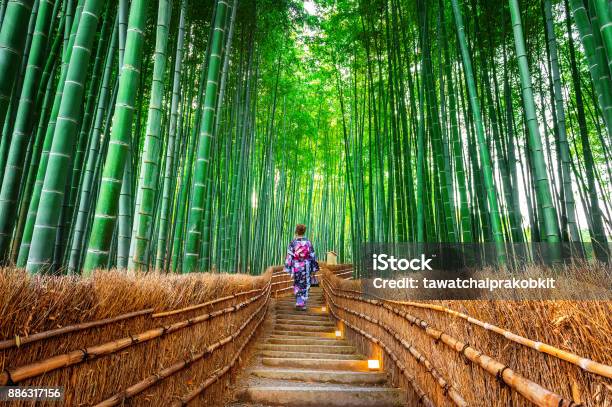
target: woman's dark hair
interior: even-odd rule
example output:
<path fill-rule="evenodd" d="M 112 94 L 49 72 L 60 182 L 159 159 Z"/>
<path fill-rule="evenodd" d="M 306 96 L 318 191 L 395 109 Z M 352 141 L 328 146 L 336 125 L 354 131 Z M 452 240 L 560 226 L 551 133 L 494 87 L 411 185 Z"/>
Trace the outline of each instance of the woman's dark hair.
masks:
<path fill-rule="evenodd" d="M 295 233 L 300 236 L 302 236 L 305 234 L 306 230 L 306 226 L 303 224 L 297 224 L 296 226 Z"/>

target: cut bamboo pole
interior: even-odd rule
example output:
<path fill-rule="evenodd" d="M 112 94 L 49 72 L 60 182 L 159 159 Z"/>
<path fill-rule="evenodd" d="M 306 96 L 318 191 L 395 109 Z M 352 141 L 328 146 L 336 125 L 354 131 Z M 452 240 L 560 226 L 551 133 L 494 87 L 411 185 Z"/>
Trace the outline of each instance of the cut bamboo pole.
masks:
<path fill-rule="evenodd" d="M 246 291 L 223 297 L 213 300 L 179 309 L 161 312 L 153 314 L 151 318 L 157 318 L 164 317 L 195 310 L 202 308 L 232 299 L 245 295 L 251 294 L 265 290 L 269 284 L 261 288 Z"/>
<path fill-rule="evenodd" d="M 186 359 L 180 361 L 152 375 L 105 400 L 95 405 L 95 407 L 101 407 L 114 406 L 122 403 L 126 400 L 131 398 L 161 381 L 190 366 L 197 361 L 210 356 L 218 349 L 237 338 L 251 321 L 269 304 L 270 292 L 266 299 L 258 308 L 239 328 L 236 332 L 210 345 L 203 351 L 192 355 Z M 258 323 L 254 330 L 256 330 L 260 323 Z"/>
<path fill-rule="evenodd" d="M 468 404 L 459 392 L 433 365 L 428 358 L 415 348 L 414 346 L 404 339 L 394 330 L 388 325 L 381 321 L 364 314 L 336 304 L 332 299 L 331 301 L 334 306 L 371 323 L 379 326 L 386 331 L 398 341 L 414 358 L 419 364 L 423 365 L 426 370 L 443 391 L 451 400 L 456 405 L 462 407 L 467 407 Z M 323 287 L 324 292 L 327 294 L 327 289 Z"/>
<path fill-rule="evenodd" d="M 442 312 L 465 320 L 484 329 L 500 335 L 511 341 L 557 358 L 573 364 L 588 372 L 600 375 L 607 378 L 612 378 L 612 366 L 606 365 L 561 349 L 548 344 L 532 340 L 499 327 L 493 324 L 487 323 L 460 312 L 448 308 L 440 305 L 414 302 L 389 300 L 376 297 L 378 300 L 386 303 L 403 305 Z M 354 293 L 361 296 L 365 294 L 359 291 L 336 288 L 341 291 Z"/>
<path fill-rule="evenodd" d="M 263 313 L 256 325 L 234 356 L 231 362 L 218 370 L 201 384 L 201 385 L 170 406 L 174 407 L 185 406 L 205 390 L 217 381 L 235 365 L 242 352 L 257 331 L 266 314 Z"/>
<path fill-rule="evenodd" d="M 141 333 L 116 340 L 55 356 L 48 358 L 26 365 L 14 368 L 5 369 L 0 375 L 0 386 L 19 382 L 31 378 L 36 377 L 48 372 L 80 363 L 84 361 L 114 353 L 138 343 L 145 342 L 177 331 L 217 317 L 226 314 L 234 312 L 245 307 L 265 295 L 266 291 L 244 302 L 216 311 L 185 320 L 166 326 L 151 329 Z"/>
<path fill-rule="evenodd" d="M 518 374 L 507 366 L 488 356 L 466 343 L 464 343 L 449 335 L 432 327 L 425 321 L 417 318 L 405 312 L 392 307 L 388 304 L 377 300 L 370 300 L 359 297 L 355 297 L 336 293 L 334 287 L 329 286 L 333 296 L 341 297 L 383 307 L 403 318 L 415 326 L 425 331 L 425 333 L 437 341 L 441 341 L 456 352 L 464 355 L 466 359 L 478 365 L 488 373 L 494 376 L 533 403 L 541 407 L 565 407 L 578 406 L 573 401 L 565 399 L 561 396 Z M 331 303 L 335 303 L 327 290 L 326 294 Z"/>
<path fill-rule="evenodd" d="M 38 341 L 51 338 L 69 333 L 80 331 L 113 323 L 140 316 L 150 314 L 153 312 L 153 308 L 146 309 L 132 312 L 105 319 L 80 323 L 60 328 L 45 331 L 24 337 L 17 336 L 14 338 L 0 341 L 0 351 L 14 347 L 18 347 Z"/>
<path fill-rule="evenodd" d="M 341 321 L 347 326 L 360 334 L 373 343 L 378 345 L 389 355 L 396 365 L 402 375 L 404 375 L 419 398 L 419 400 L 425 407 L 435 407 L 435 405 L 418 384 L 415 377 L 408 371 L 405 365 L 395 353 L 385 343 L 357 327 L 353 325 L 348 321 L 339 316 L 330 308 L 332 315 L 336 318 Z"/>

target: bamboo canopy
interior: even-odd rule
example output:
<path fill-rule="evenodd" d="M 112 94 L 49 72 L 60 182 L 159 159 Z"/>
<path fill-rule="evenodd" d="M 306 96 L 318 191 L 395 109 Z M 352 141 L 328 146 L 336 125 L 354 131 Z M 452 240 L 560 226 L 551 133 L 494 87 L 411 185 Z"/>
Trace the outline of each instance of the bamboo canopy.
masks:
<path fill-rule="evenodd" d="M 518 253 L 532 243 L 549 245 L 549 261 L 569 263 L 576 260 L 607 262 L 612 224 L 611 184 L 612 86 L 610 71 L 610 11 L 604 0 L 542 0 L 541 7 L 515 0 L 495 4 L 482 0 L 425 1 L 421 0 L 342 0 L 332 7 L 323 2 L 236 0 L 216 0 L 195 8 L 189 1 L 43 1 L 9 0 L 0 10 L 0 261 L 27 268 L 30 273 L 91 274 L 95 269 L 116 268 L 133 270 L 259 272 L 281 260 L 296 223 L 304 223 L 319 253 L 336 252 L 339 260 L 360 264 L 363 243 L 494 243 L 499 264 L 513 266 Z"/>

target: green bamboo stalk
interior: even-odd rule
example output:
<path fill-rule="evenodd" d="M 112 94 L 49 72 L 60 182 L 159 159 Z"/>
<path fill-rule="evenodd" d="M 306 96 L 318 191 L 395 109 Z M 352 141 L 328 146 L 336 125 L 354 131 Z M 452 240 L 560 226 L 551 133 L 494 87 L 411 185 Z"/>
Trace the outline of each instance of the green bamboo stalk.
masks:
<path fill-rule="evenodd" d="M 225 29 L 226 15 L 228 4 L 223 0 L 218 0 L 216 10 L 213 33 L 211 39 L 210 53 L 207 78 L 205 99 L 202 111 L 197 157 L 194 168 L 193 189 L 191 195 L 183 267 L 184 272 L 195 271 L 199 260 L 201 247 L 202 223 L 206 185 L 206 180 L 209 174 L 210 146 L 214 121 L 215 110 L 218 94 L 218 85 L 222 61 L 221 51 Z"/>
<path fill-rule="evenodd" d="M 153 230 L 153 221 L 158 189 L 158 180 L 160 161 L 162 101 L 165 86 L 164 77 L 166 69 L 168 34 L 171 15 L 171 3 L 167 0 L 159 0 L 158 13 L 152 84 L 147 119 L 147 130 L 140 165 L 140 176 L 136 193 L 136 212 L 134 213 L 130 257 L 128 268 L 133 269 L 146 269 L 148 265 L 148 257 L 150 250 L 150 242 Z"/>
<path fill-rule="evenodd" d="M 166 148 L 166 160 L 164 177 L 163 182 L 162 201 L 160 213 L 160 220 L 155 268 L 158 270 L 163 270 L 165 265 L 165 257 L 168 251 L 167 244 L 169 220 L 170 216 L 173 173 L 175 157 L 175 149 L 177 129 L 177 124 L 179 112 L 179 103 L 181 88 L 181 79 L 183 59 L 185 27 L 186 0 L 181 0 L 180 11 L 179 24 L 176 49 L 172 92 L 171 111 L 168 140 Z"/>
<path fill-rule="evenodd" d="M 610 78 L 607 71 L 606 66 L 602 66 L 600 59 L 598 58 L 593 29 L 583 2 L 582 0 L 570 0 L 571 10 L 575 22 L 578 29 L 584 50 L 592 80 L 593 85 L 597 94 L 600 108 L 608 130 L 608 135 L 612 137 L 612 87 Z"/>
<path fill-rule="evenodd" d="M 0 259 L 6 262 L 10 243 L 11 235 L 16 222 L 17 201 L 22 180 L 24 159 L 34 123 L 34 117 L 36 93 L 42 74 L 42 65 L 44 61 L 53 8 L 51 1 L 41 0 L 37 16 L 35 28 L 25 74 L 24 82 L 17 110 L 14 128 L 6 165 L 11 171 L 5 171 L 0 192 Z"/>
<path fill-rule="evenodd" d="M 578 68 L 574 43 L 572 37 L 572 32 L 570 18 L 570 9 L 568 0 L 565 0 L 566 12 L 566 27 L 568 34 L 568 39 L 571 73 L 575 93 L 578 127 L 584 161 L 585 175 L 587 186 L 585 195 L 588 195 L 588 212 L 590 219 L 590 234 L 596 256 L 600 261 L 607 261 L 609 258 L 609 251 L 607 239 L 603 223 L 602 214 L 596 189 L 594 172 L 595 168 L 591 145 L 589 138 L 587 124 L 584 111 L 585 104 L 583 100 L 582 87 Z"/>
<path fill-rule="evenodd" d="M 74 140 L 78 131 L 78 117 L 80 113 L 84 90 L 84 83 L 87 75 L 92 46 L 98 23 L 99 15 L 103 2 L 99 0 L 86 0 L 80 18 L 68 67 L 63 93 L 44 179 L 26 269 L 31 273 L 36 273 L 51 266 L 57 231 L 59 225 L 62 202 L 64 196 Z"/>
<path fill-rule="evenodd" d="M 500 259 L 504 256 L 503 249 L 504 238 L 503 236 L 499 206 L 497 198 L 497 193 L 494 183 L 490 155 L 487 142 L 485 135 L 480 104 L 476 90 L 471 58 L 469 54 L 462 16 L 458 4 L 458 0 L 452 0 L 453 11 L 455 18 L 465 77 L 467 83 L 470 103 L 476 132 L 482 175 L 486 192 L 486 198 L 482 197 L 488 204 L 489 217 L 494 241 L 498 250 L 498 255 Z"/>
<path fill-rule="evenodd" d="M 125 51 L 113 121 L 113 126 L 107 154 L 104 166 L 101 185 L 84 266 L 84 272 L 88 273 L 97 268 L 106 266 L 109 259 L 112 237 L 117 221 L 119 195 L 128 152 L 134 108 L 139 80 L 144 38 L 143 34 L 147 4 L 147 0 L 133 0 L 130 9 Z"/>
<path fill-rule="evenodd" d="M 103 78 L 97 103 L 94 122 L 90 137 L 90 143 L 85 164 L 83 178 L 81 185 L 80 194 L 78 201 L 78 207 L 73 234 L 70 246 L 70 257 L 68 263 L 68 271 L 74 273 L 80 269 L 81 262 L 83 255 L 82 251 L 84 244 L 84 238 L 91 205 L 91 201 L 94 179 L 94 175 L 96 164 L 99 160 L 100 148 L 101 143 L 104 144 L 101 139 L 103 121 L 109 104 L 109 100 L 111 84 L 111 75 L 113 71 L 114 54 L 117 49 L 118 25 L 118 21 L 116 20 L 105 58 Z"/>
<path fill-rule="evenodd" d="M 600 23 L 600 31 L 606 51 L 609 72 L 612 72 L 612 7 L 607 0 L 593 0 L 594 8 Z"/>
<path fill-rule="evenodd" d="M 541 209 L 543 219 L 543 223 L 542 227 L 547 241 L 551 243 L 555 243 L 560 241 L 559 227 L 557 221 L 557 213 L 553 204 L 542 144 L 536 112 L 532 86 L 525 47 L 519 6 L 517 0 L 509 0 L 515 42 L 516 54 L 518 59 L 519 69 L 521 80 L 526 123 L 529 131 L 529 142 L 533 159 L 535 186 L 537 193 L 538 205 Z"/>
<path fill-rule="evenodd" d="M 34 0 L 10 0 L 7 5 L 0 31 L 0 78 L 3 78 L 0 82 L 0 127 L 3 127 L 15 80 L 19 72 L 20 62 L 25 45 L 28 23 L 34 2 Z"/>
<path fill-rule="evenodd" d="M 563 205 L 566 219 L 562 219 L 562 225 L 569 233 L 569 240 L 573 242 L 579 242 L 581 239 L 577 226 L 575 216 L 575 203 L 572 188 L 572 182 L 570 165 L 571 157 L 567 137 L 565 114 L 563 99 L 561 79 L 555 33 L 553 23 L 551 0 L 544 0 L 544 8 L 548 38 L 548 46 L 550 54 L 550 63 L 553 83 L 556 115 L 556 120 L 558 135 L 558 144 L 560 151 L 561 172 Z"/>

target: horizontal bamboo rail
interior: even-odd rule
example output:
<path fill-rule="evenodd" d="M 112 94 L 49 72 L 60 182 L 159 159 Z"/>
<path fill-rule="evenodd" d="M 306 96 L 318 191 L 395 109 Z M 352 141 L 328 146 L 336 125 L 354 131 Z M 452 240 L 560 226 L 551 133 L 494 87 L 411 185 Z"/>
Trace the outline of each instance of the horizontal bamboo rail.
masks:
<path fill-rule="evenodd" d="M 262 297 L 270 287 L 269 282 L 266 286 L 265 291 L 241 303 L 209 313 L 200 315 L 189 319 L 180 321 L 167 326 L 163 326 L 148 330 L 144 332 L 101 344 L 77 350 L 47 358 L 21 367 L 5 369 L 0 375 L 0 386 L 15 383 L 44 374 L 44 373 L 80 363 L 87 360 L 114 353 L 138 343 L 144 342 L 173 333 L 184 328 L 189 327 L 225 314 L 235 312 Z"/>
<path fill-rule="evenodd" d="M 334 287 L 330 286 L 333 295 L 378 306 L 381 306 L 401 317 L 422 330 L 437 342 L 440 341 L 456 352 L 464 355 L 466 359 L 478 365 L 488 373 L 494 376 L 527 399 L 538 406 L 543 407 L 575 407 L 580 405 L 570 400 L 566 400 L 561 396 L 522 376 L 505 365 L 486 355 L 472 346 L 457 339 L 431 326 L 427 322 L 391 306 L 383 301 L 366 299 L 361 297 L 350 296 L 336 293 Z"/>
<path fill-rule="evenodd" d="M 0 351 L 14 347 L 18 348 L 24 345 L 66 334 L 80 331 L 113 323 L 152 313 L 154 308 L 150 308 L 142 310 L 136 311 L 109 318 L 93 321 L 80 323 L 60 328 L 49 330 L 34 334 L 25 337 L 15 336 L 16 338 L 0 341 Z"/>
<path fill-rule="evenodd" d="M 293 280 L 291 279 L 287 280 L 285 280 L 272 283 L 272 286 L 274 286 L 282 284 L 293 283 Z"/>
<path fill-rule="evenodd" d="M 268 301 L 270 296 L 270 292 L 268 289 L 268 294 L 265 300 L 251 316 L 239 327 L 237 331 L 213 344 L 209 345 L 203 352 L 193 354 L 186 359 L 176 363 L 154 374 L 101 402 L 95 405 L 95 407 L 101 407 L 114 406 L 120 404 L 144 391 L 159 382 L 188 367 L 197 361 L 210 356 L 218 349 L 237 338 L 251 321 L 259 314 L 264 307 L 268 305 Z"/>
<path fill-rule="evenodd" d="M 0 351 L 15 347 L 18 348 L 27 344 L 63 335 L 97 327 L 149 314 L 152 314 L 150 318 L 160 318 L 198 309 L 245 295 L 254 293 L 265 289 L 265 286 L 261 288 L 245 291 L 206 302 L 178 309 L 153 314 L 154 309 L 150 308 L 123 314 L 113 317 L 88 322 L 84 322 L 64 327 L 45 331 L 23 337 L 18 335 L 13 338 L 0 341 Z"/>
<path fill-rule="evenodd" d="M 289 290 L 293 288 L 293 286 L 288 286 L 290 287 L 287 287 L 275 290 L 275 294 L 280 292 L 283 291 Z"/>
<path fill-rule="evenodd" d="M 332 307 L 330 307 L 330 311 L 335 318 L 343 322 L 347 326 L 360 334 L 373 343 L 380 346 L 388 354 L 395 364 L 402 375 L 404 375 L 419 398 L 419 400 L 425 407 L 436 407 L 435 405 L 427 395 L 420 387 L 416 381 L 415 377 L 411 375 L 404 363 L 397 356 L 384 342 L 359 328 L 335 313 Z M 335 306 L 335 304 L 332 299 L 331 303 Z"/>
<path fill-rule="evenodd" d="M 293 283 L 293 279 L 286 279 L 288 280 L 277 281 L 272 283 L 273 286 L 282 284 Z M 348 278 L 339 277 L 339 276 L 348 274 L 352 274 L 352 268 L 351 270 L 341 273 L 334 274 L 340 278 L 346 279 Z"/>
<path fill-rule="evenodd" d="M 417 395 L 420 403 L 427 407 L 435 407 L 435 405 L 418 385 L 414 376 L 409 373 L 406 367 L 403 363 L 397 356 L 385 343 L 362 330 L 341 317 L 334 314 L 332 314 L 346 325 L 382 348 L 391 358 L 396 365 L 401 374 L 406 377 Z"/>
<path fill-rule="evenodd" d="M 371 323 L 379 326 L 386 331 L 393 337 L 411 354 L 418 363 L 424 366 L 426 370 L 443 391 L 451 400 L 456 405 L 462 407 L 467 407 L 468 404 L 459 392 L 433 365 L 428 359 L 411 344 L 400 336 L 399 334 L 388 325 L 381 321 L 359 312 L 351 310 L 336 303 L 327 291 L 326 287 L 323 287 L 324 291 L 329 298 L 334 307 L 338 308 L 359 318 L 364 319 Z"/>
<path fill-rule="evenodd" d="M 370 294 L 367 294 L 386 303 L 403 305 L 442 312 L 465 320 L 484 329 L 500 335 L 513 342 L 560 359 L 573 364 L 588 372 L 593 373 L 608 378 L 612 378 L 612 366 L 603 364 L 592 360 L 558 348 L 548 344 L 532 340 L 499 327 L 493 324 L 487 323 L 468 315 L 440 305 L 405 301 L 397 301 L 380 298 Z M 339 291 L 350 292 L 360 295 L 364 295 L 364 293 L 354 290 L 349 290 L 338 288 Z"/>
<path fill-rule="evenodd" d="M 151 318 L 156 318 L 165 317 L 199 309 L 202 308 L 242 296 L 244 295 L 256 293 L 266 289 L 266 285 L 264 287 L 246 291 L 241 292 L 231 295 L 223 297 L 213 300 L 189 306 L 179 309 L 161 312 L 153 314 Z"/>
<path fill-rule="evenodd" d="M 174 407 L 185 406 L 205 390 L 217 381 L 231 369 L 235 364 L 246 346 L 251 340 L 265 317 L 265 312 L 264 312 L 257 323 L 254 329 L 252 329 L 246 340 L 240 347 L 230 362 L 222 368 L 217 370 L 206 380 L 198 387 L 176 402 L 171 405 Z"/>
<path fill-rule="evenodd" d="M 353 268 L 351 265 L 350 267 L 348 267 L 336 270 L 331 270 L 329 271 L 337 275 L 347 273 L 350 271 L 352 274 Z M 277 278 L 283 276 L 287 276 L 288 274 L 286 271 L 282 270 L 281 271 L 277 271 L 272 274 L 272 279 Z"/>
<path fill-rule="evenodd" d="M 351 269 L 349 270 L 335 273 L 336 276 L 346 275 L 347 274 L 351 274 L 352 276 L 353 270 Z"/>

